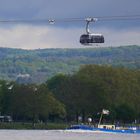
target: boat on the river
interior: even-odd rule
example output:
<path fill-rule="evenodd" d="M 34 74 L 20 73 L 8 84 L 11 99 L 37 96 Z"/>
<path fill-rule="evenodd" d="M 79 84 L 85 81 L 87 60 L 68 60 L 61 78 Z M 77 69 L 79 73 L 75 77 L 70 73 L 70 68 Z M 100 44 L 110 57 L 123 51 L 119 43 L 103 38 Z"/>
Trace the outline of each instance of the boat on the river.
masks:
<path fill-rule="evenodd" d="M 103 109 L 101 113 L 101 117 L 100 117 L 98 125 L 94 126 L 90 125 L 82 125 L 84 124 L 78 125 L 73 125 L 66 130 L 77 131 L 90 131 L 95 132 L 110 133 L 124 133 L 133 134 L 135 133 L 140 134 L 140 128 L 136 127 L 137 126 L 129 127 L 125 127 L 117 126 L 110 124 L 101 124 L 102 118 L 103 118 L 103 114 L 109 115 L 107 114 L 109 114 L 109 110 Z M 87 119 L 90 120 L 87 122 L 91 123 L 92 121 L 92 119 L 91 118 Z"/>
<path fill-rule="evenodd" d="M 128 128 L 130 127 L 126 128 L 118 127 L 114 127 L 114 125 L 101 125 L 104 127 L 98 126 L 99 127 L 95 127 L 87 125 L 73 125 L 71 126 L 66 130 L 72 130 L 73 132 L 76 131 L 77 133 L 77 129 L 79 131 L 86 131 L 84 132 L 88 131 L 93 132 L 110 133 L 120 133 L 133 134 L 137 133 L 137 134 L 139 133 L 140 135 L 140 129 L 139 129 L 136 127 L 132 127 Z M 110 127 L 112 126 L 112 128 Z"/>

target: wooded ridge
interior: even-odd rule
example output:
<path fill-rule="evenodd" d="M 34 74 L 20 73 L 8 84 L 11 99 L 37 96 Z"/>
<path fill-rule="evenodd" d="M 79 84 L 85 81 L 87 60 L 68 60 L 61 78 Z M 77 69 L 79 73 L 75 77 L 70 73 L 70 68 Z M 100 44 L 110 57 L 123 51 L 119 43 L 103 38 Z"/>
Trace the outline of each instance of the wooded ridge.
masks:
<path fill-rule="evenodd" d="M 82 65 L 89 64 L 94 64 L 107 65 L 131 68 L 132 69 L 139 69 L 140 67 L 140 46 L 136 46 L 134 45 L 132 46 L 111 47 L 97 48 L 89 48 L 61 49 L 48 49 L 28 50 L 16 49 L 4 48 L 0 48 L 0 79 L 5 80 L 15 80 L 20 83 L 20 82 L 27 83 L 40 83 L 44 82 L 50 78 L 58 73 L 68 74 L 72 74 L 77 71 L 78 71 L 80 66 Z"/>

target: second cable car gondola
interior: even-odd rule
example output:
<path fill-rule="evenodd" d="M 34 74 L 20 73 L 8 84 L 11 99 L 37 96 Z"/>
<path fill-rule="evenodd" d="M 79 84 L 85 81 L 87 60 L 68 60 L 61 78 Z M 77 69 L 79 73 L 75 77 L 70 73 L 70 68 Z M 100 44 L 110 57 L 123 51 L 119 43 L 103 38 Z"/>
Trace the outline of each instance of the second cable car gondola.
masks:
<path fill-rule="evenodd" d="M 98 19 L 91 18 L 87 18 L 86 21 L 87 22 L 86 27 L 86 34 L 81 35 L 80 38 L 80 43 L 83 45 L 92 45 L 94 43 L 104 43 L 104 36 L 101 34 L 96 34 L 90 33 L 89 28 L 89 24 L 90 22 L 94 22 Z"/>

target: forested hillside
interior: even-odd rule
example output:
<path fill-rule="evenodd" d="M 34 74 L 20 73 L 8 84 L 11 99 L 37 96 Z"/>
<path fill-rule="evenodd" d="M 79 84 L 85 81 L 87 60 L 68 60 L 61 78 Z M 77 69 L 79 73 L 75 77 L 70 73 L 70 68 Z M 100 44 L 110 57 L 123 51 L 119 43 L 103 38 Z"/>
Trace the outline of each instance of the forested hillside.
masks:
<path fill-rule="evenodd" d="M 97 48 L 87 48 L 79 49 L 81 48 L 69 49 L 48 49 L 28 50 L 14 49 L 4 48 L 0 48 L 0 79 L 11 80 L 17 80 L 18 82 L 37 83 L 41 83 L 47 80 L 58 73 L 71 74 L 74 72 L 78 71 L 80 66 L 82 65 L 89 64 L 93 64 L 108 65 L 126 67 L 134 69 L 136 68 L 140 69 L 140 46 L 124 46 L 123 47 L 119 47 Z"/>

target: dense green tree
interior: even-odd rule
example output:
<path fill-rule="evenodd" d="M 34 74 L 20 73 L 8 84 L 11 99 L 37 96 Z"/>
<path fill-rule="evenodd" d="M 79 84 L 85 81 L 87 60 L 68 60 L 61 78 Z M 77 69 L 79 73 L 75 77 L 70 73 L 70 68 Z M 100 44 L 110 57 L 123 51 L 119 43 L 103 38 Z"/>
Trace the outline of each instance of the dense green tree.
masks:
<path fill-rule="evenodd" d="M 84 123 L 88 117 L 92 117 L 96 120 L 99 120 L 99 115 L 103 108 L 110 110 L 110 114 L 104 117 L 105 121 L 109 121 L 113 122 L 117 121 L 126 122 L 132 122 L 135 120 L 140 120 L 140 70 L 135 70 L 127 69 L 123 67 L 117 67 L 97 65 L 85 65 L 80 68 L 78 72 L 77 72 L 72 75 L 67 75 L 59 74 L 55 76 L 43 84 L 38 85 L 32 84 L 18 84 L 13 82 L 9 82 L 1 80 L 0 83 L 0 111 L 2 115 L 11 115 L 16 120 L 31 120 L 35 122 L 40 119 L 45 121 L 49 119 L 53 120 L 56 118 L 64 118 L 65 116 L 68 121 L 78 121 L 78 117 L 81 115 Z"/>
<path fill-rule="evenodd" d="M 129 122 L 133 123 L 135 121 L 136 117 L 136 113 L 134 109 L 130 106 L 126 104 L 123 104 L 119 105 L 116 109 L 116 111 L 115 109 L 117 116 L 116 114 L 116 119 L 122 121 L 124 123 L 131 123 Z"/>
<path fill-rule="evenodd" d="M 106 108 L 110 110 L 110 115 L 107 119 L 114 120 L 118 118 L 118 114 L 116 110 L 119 106 L 124 105 L 126 111 L 129 115 L 128 111 L 134 112 L 135 114 L 133 119 L 137 117 L 140 111 L 139 112 L 140 96 L 140 81 L 139 77 L 140 73 L 139 70 L 130 70 L 122 67 L 120 68 L 116 68 L 109 66 L 89 65 L 88 65 L 81 67 L 81 68 L 78 72 L 73 75 L 69 76 L 65 75 L 57 75 L 47 82 L 47 84 L 49 88 L 54 94 L 56 98 L 63 102 L 66 106 L 67 111 L 69 116 L 78 118 L 79 115 L 83 116 L 84 121 L 86 117 L 91 116 L 98 117 L 96 114 L 102 110 L 104 108 Z M 131 122 L 132 118 L 132 117 L 129 116 Z"/>
<path fill-rule="evenodd" d="M 43 84 L 38 86 L 36 85 L 24 85 L 14 84 L 7 87 L 10 87 L 6 89 L 3 98 L 4 102 L 3 103 L 3 112 L 5 115 L 10 114 L 12 117 L 13 115 L 14 120 L 25 120 L 30 119 L 34 121 L 32 122 L 35 122 L 41 118 L 42 118 L 45 120 L 47 120 L 49 115 L 57 115 L 61 117 L 64 117 L 66 112 L 65 111 L 65 106 L 56 99 L 54 97 L 52 93 L 50 93 L 50 92 L 46 86 L 47 85 L 43 85 Z"/>

